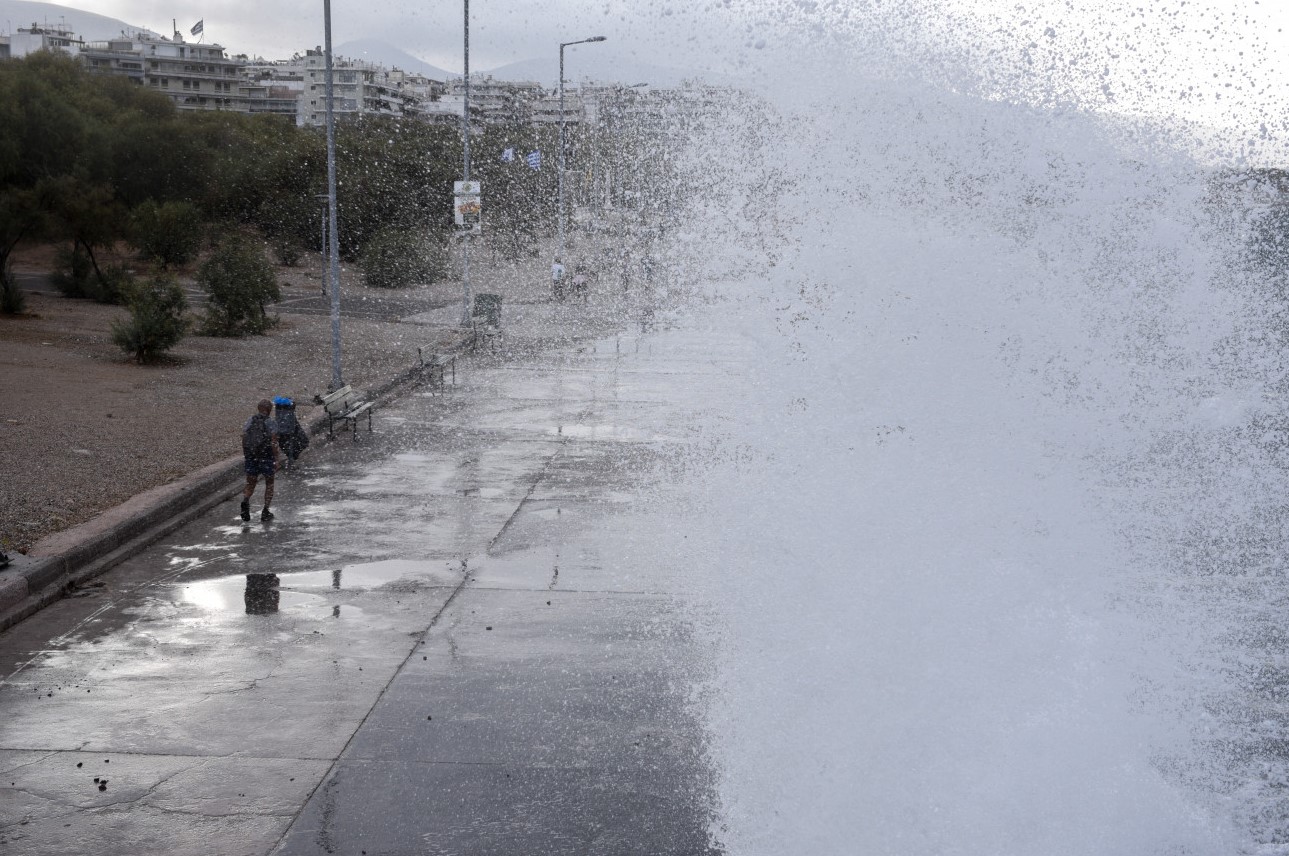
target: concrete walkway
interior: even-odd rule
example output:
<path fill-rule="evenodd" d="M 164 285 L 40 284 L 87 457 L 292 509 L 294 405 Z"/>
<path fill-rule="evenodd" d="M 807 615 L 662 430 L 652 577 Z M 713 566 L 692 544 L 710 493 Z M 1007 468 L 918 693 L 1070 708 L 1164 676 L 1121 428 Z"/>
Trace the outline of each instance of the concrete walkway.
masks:
<path fill-rule="evenodd" d="M 377 414 L 375 432 L 329 446 L 280 479 L 274 523 L 241 523 L 235 502 L 225 502 L 82 590 L 0 636 L 0 851 L 29 854 L 599 853 L 688 854 L 712 852 L 713 780 L 691 699 L 707 668 L 707 655 L 692 630 L 697 613 L 675 590 L 673 573 L 648 550 L 649 538 L 666 529 L 664 493 L 677 488 L 674 463 L 692 440 L 696 412 L 721 405 L 709 398 L 712 378 L 739 370 L 710 335 L 668 329 L 589 340 L 569 350 L 500 349 L 490 363 L 461 372 L 454 390 L 416 393 Z M 515 321 L 513 346 L 525 332 L 577 324 L 577 308 L 532 306 Z"/>

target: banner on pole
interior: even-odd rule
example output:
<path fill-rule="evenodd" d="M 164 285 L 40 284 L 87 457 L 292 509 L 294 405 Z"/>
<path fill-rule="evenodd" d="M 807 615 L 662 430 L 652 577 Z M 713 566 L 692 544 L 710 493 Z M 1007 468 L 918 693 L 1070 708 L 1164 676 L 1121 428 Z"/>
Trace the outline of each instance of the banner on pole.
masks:
<path fill-rule="evenodd" d="M 477 235 L 481 234 L 481 184 L 477 181 L 456 181 L 454 185 L 454 220 L 458 234 L 466 234 Z"/>

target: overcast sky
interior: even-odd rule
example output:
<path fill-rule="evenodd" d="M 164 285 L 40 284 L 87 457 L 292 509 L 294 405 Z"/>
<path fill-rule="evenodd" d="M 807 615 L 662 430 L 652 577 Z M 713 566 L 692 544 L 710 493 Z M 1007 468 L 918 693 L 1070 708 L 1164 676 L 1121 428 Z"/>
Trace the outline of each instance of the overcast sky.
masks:
<path fill-rule="evenodd" d="M 1213 123 L 1234 123 L 1289 137 L 1282 92 L 1289 91 L 1288 0 L 889 0 L 477 0 L 471 6 L 471 67 L 478 71 L 520 60 L 557 56 L 559 42 L 605 34 L 608 42 L 569 49 L 570 78 L 576 76 L 577 53 L 588 51 L 667 66 L 766 77 L 807 68 L 810 86 L 826 85 L 828 64 L 864 52 L 875 65 L 898 61 L 971 76 L 990 93 L 1041 101 L 1075 101 L 1093 108 L 1136 113 L 1170 113 Z M 166 33 L 174 16 L 184 34 L 199 19 L 205 20 L 205 39 L 239 51 L 281 59 L 323 41 L 322 0 L 201 0 L 187 4 L 154 0 L 94 0 L 91 10 Z M 333 42 L 379 38 L 439 67 L 458 72 L 462 64 L 462 4 L 392 0 L 332 0 Z"/>
<path fill-rule="evenodd" d="M 557 55 L 559 43 L 597 35 L 607 35 L 616 53 L 645 58 L 677 53 L 666 49 L 666 8 L 611 0 L 590 3 L 577 0 L 476 0 L 471 7 L 471 68 L 486 69 L 516 61 Z M 97 0 L 81 7 L 166 33 L 174 17 L 184 35 L 199 18 L 205 21 L 205 41 L 216 41 L 237 51 L 278 59 L 323 42 L 322 0 L 206 0 L 187 4 L 163 3 L 152 0 Z M 459 72 L 462 66 L 463 7 L 462 3 L 332 0 L 332 30 L 334 44 L 361 38 L 379 38 L 439 67 Z M 568 49 L 569 61 L 576 50 L 606 50 L 605 44 Z"/>

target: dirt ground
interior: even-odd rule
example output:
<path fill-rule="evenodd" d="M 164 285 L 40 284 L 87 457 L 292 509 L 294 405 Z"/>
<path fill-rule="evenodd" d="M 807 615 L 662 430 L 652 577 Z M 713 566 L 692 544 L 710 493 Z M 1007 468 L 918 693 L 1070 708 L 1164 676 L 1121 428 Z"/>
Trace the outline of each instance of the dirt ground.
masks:
<path fill-rule="evenodd" d="M 238 453 L 240 427 L 260 399 L 284 394 L 296 400 L 302 421 L 313 416 L 312 396 L 325 393 L 330 376 L 331 329 L 321 288 L 321 268 L 316 255 L 296 269 L 279 268 L 284 294 L 279 325 L 267 335 L 234 340 L 188 335 L 163 362 L 139 366 L 110 342 L 111 321 L 127 315 L 123 308 L 27 290 L 27 315 L 0 317 L 0 545 L 0 550 L 25 552 L 40 538 L 82 522 L 136 494 Z M 406 291 L 377 293 L 346 273 L 342 290 L 353 316 L 343 318 L 344 381 L 361 390 L 379 386 L 414 364 L 417 346 L 460 338 L 459 330 L 401 323 L 398 316 L 445 303 L 461 291 L 458 283 L 445 283 Z M 53 252 L 46 246 L 20 253 L 14 272 L 29 275 L 52 270 Z M 181 273 L 181 281 L 192 287 L 191 270 Z"/>

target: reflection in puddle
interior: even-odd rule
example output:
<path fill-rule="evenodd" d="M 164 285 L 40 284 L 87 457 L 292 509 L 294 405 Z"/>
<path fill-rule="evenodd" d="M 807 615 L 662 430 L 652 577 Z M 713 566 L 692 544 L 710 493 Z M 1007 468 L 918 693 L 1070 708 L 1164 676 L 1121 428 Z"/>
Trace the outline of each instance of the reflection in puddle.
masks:
<path fill-rule="evenodd" d="M 247 615 L 265 615 L 292 609 L 310 611 L 326 608 L 326 592 L 360 591 L 378 588 L 406 579 L 422 580 L 436 576 L 438 584 L 444 584 L 443 575 L 451 571 L 442 563 L 408 560 L 386 560 L 377 562 L 351 565 L 336 569 L 291 573 L 255 573 L 179 584 L 178 601 L 212 612 L 231 612 L 243 606 Z M 345 607 L 345 618 L 353 618 L 363 611 L 350 605 Z M 340 605 L 331 605 L 331 616 L 340 617 Z"/>
<path fill-rule="evenodd" d="M 248 615 L 264 615 L 278 612 L 280 604 L 279 578 L 277 574 L 267 573 L 253 573 L 246 575 L 246 582 L 244 594 L 245 609 Z"/>
<path fill-rule="evenodd" d="M 317 598 L 300 593 L 282 591 L 278 575 L 258 573 L 197 582 L 179 585 L 178 600 L 209 612 L 228 612 L 245 610 L 247 614 L 266 614 L 294 606 L 317 606 Z"/>
<path fill-rule="evenodd" d="M 175 552 L 209 552 L 227 550 L 229 546 L 227 542 L 219 541 L 213 542 L 182 545 L 174 548 Z M 240 532 L 240 527 L 219 527 L 226 529 L 233 529 Z"/>
<path fill-rule="evenodd" d="M 634 427 L 618 425 L 598 425 L 571 424 L 552 428 L 548 426 L 547 431 L 567 438 L 591 440 L 616 441 L 656 441 L 677 442 L 676 438 Z"/>
<path fill-rule="evenodd" d="M 502 499 L 506 498 L 511 494 L 506 489 L 500 488 L 477 487 L 461 488 L 456 492 L 460 495 L 464 497 L 484 499 Z"/>
<path fill-rule="evenodd" d="M 351 565 L 335 570 L 292 573 L 284 575 L 287 586 L 294 589 L 316 587 L 329 587 L 335 589 L 367 589 L 379 587 L 406 577 L 424 577 L 437 575 L 442 569 L 442 564 L 424 561 L 392 559 L 370 563 Z"/>

